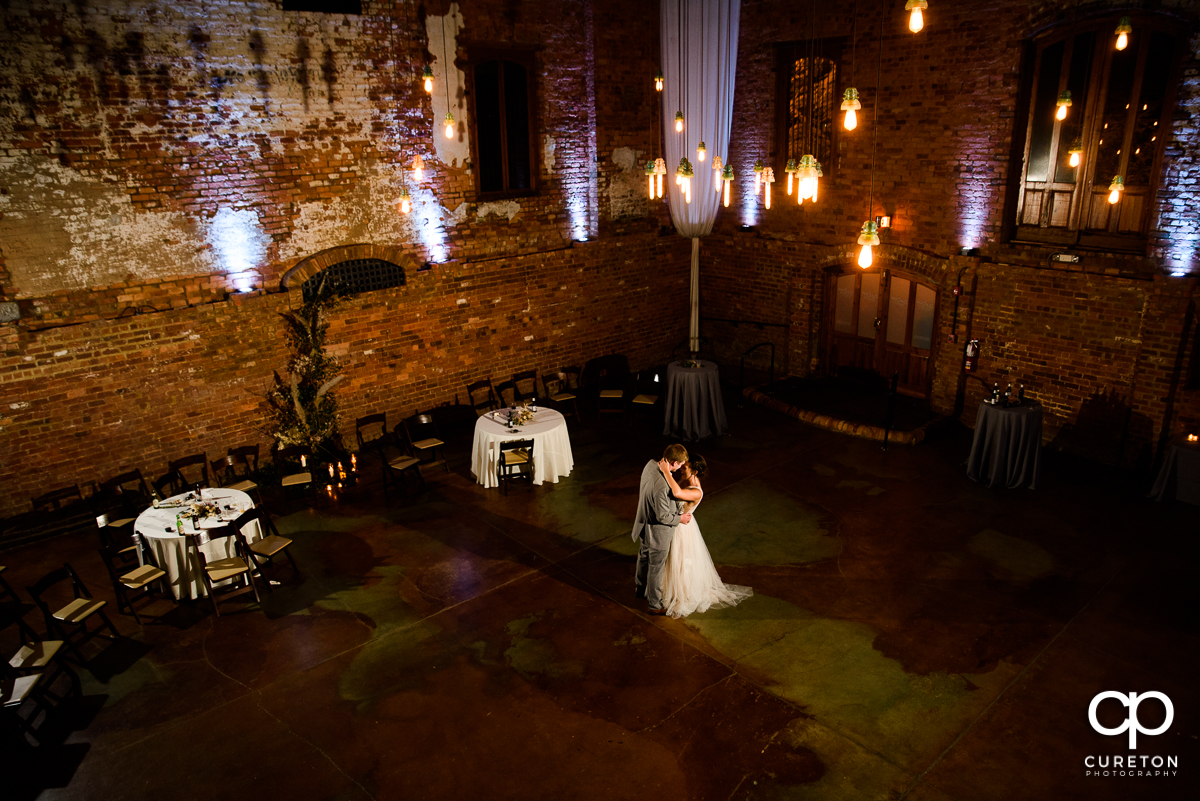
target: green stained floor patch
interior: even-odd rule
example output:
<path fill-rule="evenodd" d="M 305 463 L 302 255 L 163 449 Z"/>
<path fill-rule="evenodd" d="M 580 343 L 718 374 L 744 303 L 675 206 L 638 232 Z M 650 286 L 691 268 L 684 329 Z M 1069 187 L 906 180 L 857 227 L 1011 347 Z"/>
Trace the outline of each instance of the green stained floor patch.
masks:
<path fill-rule="evenodd" d="M 1052 555 L 1039 546 L 1025 540 L 1007 535 L 991 529 L 985 529 L 972 537 L 968 544 L 970 551 L 992 562 L 1004 577 L 1021 581 L 1043 577 L 1053 572 L 1055 560 Z"/>
<path fill-rule="evenodd" d="M 585 543 L 595 543 L 612 536 L 617 532 L 630 529 L 637 500 L 636 492 L 627 503 L 630 517 L 624 520 L 613 513 L 602 504 L 594 503 L 582 491 L 582 483 L 569 477 L 561 480 L 552 492 L 541 495 L 537 502 L 538 513 L 552 519 L 551 527 L 555 534 Z"/>
<path fill-rule="evenodd" d="M 900 663 L 884 656 L 872 646 L 877 632 L 864 624 L 820 617 L 781 600 L 757 595 L 737 607 L 687 618 L 687 624 L 700 632 L 716 649 L 737 659 L 740 664 L 766 678 L 770 691 L 792 702 L 818 722 L 914 771 L 929 754 L 939 752 L 985 708 L 1019 668 L 1003 662 L 989 674 L 968 677 L 942 673 L 919 675 L 906 673 Z"/>
<path fill-rule="evenodd" d="M 782 746 L 811 751 L 829 768 L 818 781 L 799 786 L 787 786 L 774 783 L 768 776 L 759 778 L 754 797 L 782 801 L 793 799 L 820 799 L 824 801 L 890 801 L 900 796 L 913 780 L 911 775 L 842 735 L 810 720 L 799 717 L 774 737 L 769 748 Z"/>
<path fill-rule="evenodd" d="M 524 677 L 529 678 L 534 674 L 541 674 L 552 678 L 569 675 L 579 676 L 583 674 L 583 663 L 575 661 L 560 661 L 555 647 L 547 640 L 529 637 L 528 632 L 530 628 L 539 618 L 535 615 L 510 622 L 506 627 L 511 639 L 511 646 L 504 652 L 510 666 Z"/>
<path fill-rule="evenodd" d="M 841 541 L 829 530 L 831 523 L 827 513 L 810 506 L 797 498 L 756 478 L 736 483 L 733 488 L 706 497 L 698 508 L 696 518 L 713 559 L 718 564 L 755 565 L 777 565 L 809 563 L 835 557 L 841 553 Z"/>
<path fill-rule="evenodd" d="M 418 685 L 441 658 L 450 663 L 450 656 L 446 655 L 436 637 L 440 629 L 425 621 L 418 624 L 372 641 L 361 647 L 339 678 L 338 689 L 340 698 L 363 705 Z"/>
<path fill-rule="evenodd" d="M 366 583 L 352 588 L 335 591 L 330 599 L 317 601 L 323 608 L 339 611 L 349 611 L 363 614 L 377 624 L 372 633 L 372 638 L 378 638 L 397 628 L 410 625 L 425 616 L 403 598 L 417 591 L 405 582 L 405 567 L 391 565 L 380 565 L 373 570 Z"/>

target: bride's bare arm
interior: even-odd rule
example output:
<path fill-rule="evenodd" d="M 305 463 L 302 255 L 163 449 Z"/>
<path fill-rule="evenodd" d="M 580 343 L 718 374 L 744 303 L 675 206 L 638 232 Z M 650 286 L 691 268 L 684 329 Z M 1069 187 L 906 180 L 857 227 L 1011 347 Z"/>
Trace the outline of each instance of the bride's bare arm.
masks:
<path fill-rule="evenodd" d="M 702 496 L 702 492 L 698 485 L 685 488 L 680 487 L 670 472 L 668 464 L 663 460 L 659 460 L 658 465 L 670 487 L 672 494 L 676 499 L 686 501 L 698 501 Z"/>

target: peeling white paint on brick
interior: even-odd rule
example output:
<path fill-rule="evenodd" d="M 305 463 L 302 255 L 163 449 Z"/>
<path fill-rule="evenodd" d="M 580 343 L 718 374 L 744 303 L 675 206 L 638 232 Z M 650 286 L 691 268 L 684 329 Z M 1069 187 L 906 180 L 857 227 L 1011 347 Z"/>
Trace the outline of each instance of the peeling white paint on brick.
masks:
<path fill-rule="evenodd" d="M 552 136 L 546 135 L 543 142 L 543 163 L 547 172 L 553 173 L 555 164 L 556 139 Z"/>
<path fill-rule="evenodd" d="M 53 353 L 56 358 L 65 356 L 69 354 L 70 350 L 60 350 Z"/>
<path fill-rule="evenodd" d="M 464 21 L 458 3 L 451 3 L 448 14 L 440 16 L 427 13 L 425 22 L 430 54 L 434 57 L 431 66 L 434 76 L 434 89 L 431 96 L 432 108 L 431 134 L 437 158 L 444 163 L 454 167 L 464 166 L 469 160 L 470 153 L 467 122 L 467 111 L 463 102 L 465 95 L 465 74 L 455 66 L 450 72 L 450 84 L 447 88 L 446 61 L 453 65 L 457 48 L 458 37 L 464 26 Z M 455 121 L 455 136 L 448 140 L 444 132 L 444 121 L 448 111 L 453 113 Z M 446 49 L 443 54 L 443 35 Z"/>
<path fill-rule="evenodd" d="M 649 212 L 644 165 L 640 163 L 641 151 L 630 148 L 622 147 L 613 149 L 612 160 L 620 171 L 613 173 L 607 187 L 609 214 L 614 219 L 625 217 L 646 216 Z"/>

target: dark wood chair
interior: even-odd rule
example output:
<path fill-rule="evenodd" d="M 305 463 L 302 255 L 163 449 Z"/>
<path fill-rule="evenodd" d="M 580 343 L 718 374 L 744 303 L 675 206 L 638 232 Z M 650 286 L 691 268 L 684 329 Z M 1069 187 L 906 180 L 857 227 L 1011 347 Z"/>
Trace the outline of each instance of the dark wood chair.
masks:
<path fill-rule="evenodd" d="M 248 543 L 249 553 L 255 564 L 256 569 L 269 591 L 273 591 L 270 580 L 262 573 L 263 564 L 258 561 L 260 557 L 266 560 L 266 564 L 271 565 L 275 556 L 281 553 L 286 557 L 296 575 L 300 573 L 298 565 L 290 552 L 290 546 L 294 543 L 291 539 L 281 536 L 266 509 L 260 506 L 252 508 L 238 517 L 231 525 L 239 530 L 245 538 L 245 527 L 256 521 L 260 531 L 260 539 Z"/>
<path fill-rule="evenodd" d="M 496 396 L 499 402 L 499 408 L 506 408 L 514 406 L 519 398 L 518 397 L 515 384 L 510 380 L 495 385 Z"/>
<path fill-rule="evenodd" d="M 216 615 L 221 616 L 217 597 L 218 591 L 227 597 L 241 595 L 248 590 L 253 593 L 256 602 L 262 603 L 254 577 L 257 564 L 249 554 L 249 549 L 244 536 L 236 525 L 231 524 L 186 535 L 188 546 L 200 568 L 201 576 Z M 200 546 L 204 543 L 226 538 L 232 547 L 233 555 L 222 559 L 209 560 Z M 227 581 L 241 581 L 241 586 L 222 584 Z"/>
<path fill-rule="evenodd" d="M 514 386 L 517 400 L 529 400 L 536 399 L 537 395 L 537 370 L 528 370 L 513 374 L 511 381 Z"/>
<path fill-rule="evenodd" d="M 167 573 L 149 561 L 145 564 L 130 563 L 119 550 L 111 546 L 102 546 L 98 551 L 110 576 L 118 606 L 118 613 L 122 614 L 127 610 L 140 626 L 141 620 L 132 602 L 153 595 L 153 585 L 158 584 L 160 593 L 169 596 L 169 589 L 166 583 Z"/>
<path fill-rule="evenodd" d="M 46 512 L 55 511 L 65 506 L 77 503 L 82 503 L 84 499 L 78 484 L 46 493 L 33 499 L 32 503 L 34 512 Z"/>
<path fill-rule="evenodd" d="M 500 443 L 497 465 L 497 480 L 501 487 L 503 495 L 507 495 L 507 486 L 511 481 L 524 478 L 533 484 L 534 466 L 533 452 L 534 442 L 533 438 L 523 440 L 511 440 Z"/>
<path fill-rule="evenodd" d="M 306 490 L 312 486 L 313 480 L 313 466 L 311 450 L 303 445 L 293 445 L 274 451 L 273 461 L 281 478 L 281 486 L 285 488 L 296 487 Z"/>
<path fill-rule="evenodd" d="M 86 660 L 78 647 L 101 633 L 106 628 L 111 632 L 110 639 L 116 639 L 119 634 L 104 611 L 105 601 L 97 600 L 91 595 L 70 564 L 66 563 L 62 567 L 47 573 L 34 584 L 25 588 L 43 614 L 46 631 L 56 638 L 64 641 L 82 664 L 86 664 Z M 52 599 L 45 597 L 51 593 L 62 594 L 56 585 L 69 585 L 74 598 L 60 607 L 61 598 Z M 94 629 L 88 628 L 88 621 L 95 619 L 102 621 Z"/>
<path fill-rule="evenodd" d="M 661 413 L 662 406 L 660 402 L 666 389 L 666 373 L 664 368 L 652 368 L 638 373 L 635 383 L 633 392 L 627 407 L 627 413 L 638 413 L 647 414 L 653 419 L 658 412 L 658 424 L 662 424 Z"/>
<path fill-rule="evenodd" d="M 467 384 L 467 397 L 468 403 L 479 416 L 499 407 L 496 394 L 489 378 Z"/>
<path fill-rule="evenodd" d="M 573 415 L 578 422 L 579 415 L 576 395 L 568 389 L 566 376 L 562 374 L 543 374 L 542 379 L 544 391 L 543 395 L 548 405 L 561 413 L 566 417 Z"/>
<path fill-rule="evenodd" d="M 181 492 L 196 485 L 209 486 L 210 481 L 209 468 L 209 462 L 205 454 L 201 452 L 183 457 L 170 462 L 168 466 L 168 472 L 175 475 L 175 493 Z"/>
<path fill-rule="evenodd" d="M 258 461 L 259 445 L 231 448 L 225 457 L 211 462 L 213 479 L 219 486 L 244 492 L 251 495 L 257 505 L 262 503 L 258 485 L 251 477 L 258 469 Z"/>
<path fill-rule="evenodd" d="M 385 494 L 389 491 L 389 487 L 398 481 L 406 481 L 406 476 L 415 474 L 415 478 L 424 486 L 424 480 L 420 470 L 420 460 L 400 442 L 396 432 L 387 432 L 386 413 L 377 413 L 360 418 L 356 422 L 356 434 L 360 448 L 364 452 L 375 453 L 380 460 Z"/>
<path fill-rule="evenodd" d="M 449 473 L 448 463 L 444 450 L 445 443 L 441 438 L 433 414 L 428 412 L 415 414 L 402 422 L 410 454 L 420 459 L 422 467 L 436 466 L 440 462 Z"/>
<path fill-rule="evenodd" d="M 3 573 L 7 570 L 7 566 L 0 565 L 0 600 L 7 598 L 11 599 L 11 602 L 17 604 L 19 608 L 23 603 L 15 591 L 3 576 Z"/>
<path fill-rule="evenodd" d="M 101 483 L 96 496 L 97 513 L 107 515 L 108 519 L 106 525 L 118 528 L 132 525 L 137 516 L 152 500 L 153 494 L 139 470 L 135 469 L 111 478 Z"/>

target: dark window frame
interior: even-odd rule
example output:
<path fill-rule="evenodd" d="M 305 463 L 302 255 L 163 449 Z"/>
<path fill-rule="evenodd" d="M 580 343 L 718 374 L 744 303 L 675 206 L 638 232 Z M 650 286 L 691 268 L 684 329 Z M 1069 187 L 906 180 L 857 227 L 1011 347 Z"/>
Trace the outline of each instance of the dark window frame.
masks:
<path fill-rule="evenodd" d="M 473 175 L 476 199 L 481 201 L 538 195 L 540 166 L 538 148 L 540 130 L 537 124 L 538 92 L 537 47 L 529 47 L 466 43 L 468 58 L 466 63 L 467 91 L 469 102 L 468 128 L 469 132 Z M 503 160 L 502 169 L 504 187 L 500 190 L 484 191 L 481 185 L 482 177 L 477 105 L 479 94 L 476 84 L 476 71 L 479 66 L 490 61 L 507 61 L 520 65 L 525 71 L 526 80 L 527 116 L 529 155 L 529 188 L 511 189 L 508 159 Z M 500 109 L 504 114 L 503 77 L 498 102 Z M 504 137 L 508 135 L 507 118 L 501 126 Z M 502 152 L 507 150 L 506 138 L 501 145 Z"/>
<path fill-rule="evenodd" d="M 830 99 L 831 112 L 829 120 L 828 153 L 825 157 L 821 152 L 812 152 L 821 163 L 823 177 L 828 178 L 836 174 L 840 161 L 843 131 L 840 107 L 844 89 L 851 86 L 848 72 L 843 57 L 847 48 L 847 40 L 844 36 L 786 43 L 777 46 L 775 63 L 776 81 L 776 106 L 775 135 L 769 155 L 771 159 L 764 164 L 773 168 L 777 183 L 786 181 L 784 170 L 789 158 L 798 160 L 811 150 L 789 153 L 789 129 L 791 125 L 791 75 L 794 61 L 812 56 L 832 63 L 834 70 Z"/>
<path fill-rule="evenodd" d="M 1010 241 L 1144 253 L 1149 242 L 1157 194 L 1162 184 L 1162 165 L 1181 78 L 1182 61 L 1188 43 L 1179 19 L 1162 14 L 1118 11 L 1104 16 L 1065 22 L 1045 31 L 1030 41 L 1013 145 L 1011 199 L 1005 207 L 1005 236 Z M 1146 185 L 1131 184 L 1128 165 L 1138 114 L 1133 98 L 1142 101 L 1146 65 L 1153 51 L 1149 41 L 1155 36 L 1171 36 L 1173 49 L 1156 128 L 1157 134 Z M 1121 173 L 1099 174 L 1098 153 L 1104 133 L 1104 116 L 1110 105 L 1111 74 L 1115 56 L 1115 29 L 1121 16 L 1130 16 L 1133 28 L 1129 49 L 1135 55 L 1117 167 Z M 1029 175 L 1035 138 L 1046 134 L 1045 108 L 1037 108 L 1040 95 L 1056 97 L 1070 84 L 1074 100 L 1066 121 L 1052 123 L 1043 180 L 1032 180 Z M 1063 181 L 1061 165 L 1073 138 L 1062 130 L 1068 126 L 1076 126 L 1083 149 L 1083 158 L 1072 180 Z M 1095 36 L 1089 51 L 1079 50 L 1079 57 L 1087 60 L 1082 99 L 1072 69 L 1077 44 L 1089 35 Z M 1119 202 L 1107 210 L 1105 196 L 1114 174 L 1126 176 L 1126 190 Z M 1044 63 L 1044 55 L 1061 46 L 1063 57 Z M 1045 75 L 1057 76 L 1058 86 L 1040 86 Z M 1061 212 L 1061 203 L 1069 203 L 1066 213 Z"/>

